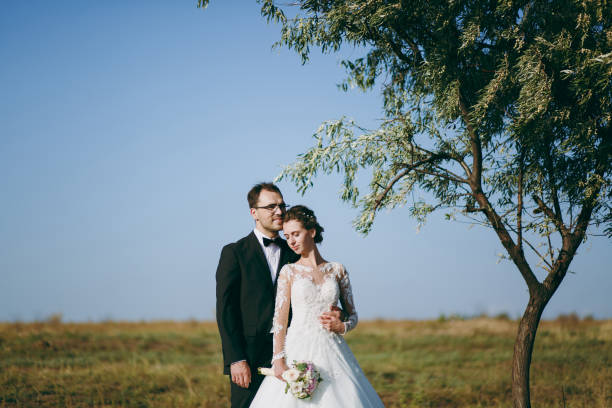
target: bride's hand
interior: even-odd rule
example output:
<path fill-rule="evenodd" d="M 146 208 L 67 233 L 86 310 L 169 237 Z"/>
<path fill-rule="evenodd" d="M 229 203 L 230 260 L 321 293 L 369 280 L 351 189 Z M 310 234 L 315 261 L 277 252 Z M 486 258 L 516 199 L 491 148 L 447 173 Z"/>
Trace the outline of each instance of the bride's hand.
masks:
<path fill-rule="evenodd" d="M 276 360 L 273 364 L 273 368 L 275 377 L 284 382 L 286 381 L 282 378 L 282 374 L 286 371 L 290 368 L 286 365 L 284 357 L 283 359 Z"/>

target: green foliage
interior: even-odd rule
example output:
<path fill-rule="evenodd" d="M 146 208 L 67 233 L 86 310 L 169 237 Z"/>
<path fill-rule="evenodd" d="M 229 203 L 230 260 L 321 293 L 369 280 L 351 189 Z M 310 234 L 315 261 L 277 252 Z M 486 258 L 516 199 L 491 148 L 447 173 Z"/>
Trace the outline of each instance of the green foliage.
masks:
<path fill-rule="evenodd" d="M 448 218 L 454 218 L 458 210 L 484 224 L 496 222 L 494 210 L 509 231 L 529 231 L 547 236 L 563 227 L 578 228 L 583 209 L 588 223 L 601 223 L 612 232 L 611 181 L 612 133 L 610 123 L 612 108 L 612 3 L 603 1 L 498 1 L 304 0 L 293 3 L 292 17 L 272 0 L 261 0 L 263 16 L 282 25 L 279 45 L 295 50 L 306 63 L 313 47 L 330 54 L 347 45 L 363 55 L 342 62 L 348 76 L 339 88 L 346 90 L 356 87 L 366 92 L 380 85 L 385 118 L 378 129 L 366 130 L 346 118 L 324 123 L 315 134 L 315 145 L 282 172 L 279 178 L 292 180 L 303 193 L 319 172 L 326 174 L 336 172 L 345 175 L 340 198 L 361 209 L 355 228 L 365 233 L 371 230 L 377 210 L 408 204 L 412 215 L 423 222 L 430 212 L 440 208 L 449 208 Z M 372 170 L 368 191 L 362 193 L 356 185 L 359 169 Z M 412 198 L 413 191 L 428 191 L 428 202 Z M 485 206 L 476 197 L 482 192 L 488 201 Z M 524 200 L 518 209 L 518 195 Z"/>

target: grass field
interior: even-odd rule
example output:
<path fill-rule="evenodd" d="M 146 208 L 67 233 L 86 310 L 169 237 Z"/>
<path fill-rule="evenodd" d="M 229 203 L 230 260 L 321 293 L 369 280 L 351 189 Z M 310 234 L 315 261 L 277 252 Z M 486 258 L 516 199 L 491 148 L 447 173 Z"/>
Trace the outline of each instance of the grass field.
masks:
<path fill-rule="evenodd" d="M 0 323 L 0 407 L 228 407 L 228 378 L 221 375 L 220 343 L 215 324 L 208 322 L 101 323 L 81 324 L 62 323 L 57 320 L 41 323 Z M 440 319 L 436 321 L 363 321 L 346 337 L 362 367 L 387 407 L 510 407 L 510 371 L 516 321 L 490 318 Z M 533 407 L 582 407 L 595 408 L 612 407 L 612 321 L 581 320 L 571 316 L 541 323 L 536 342 L 531 371 L 532 403 Z"/>

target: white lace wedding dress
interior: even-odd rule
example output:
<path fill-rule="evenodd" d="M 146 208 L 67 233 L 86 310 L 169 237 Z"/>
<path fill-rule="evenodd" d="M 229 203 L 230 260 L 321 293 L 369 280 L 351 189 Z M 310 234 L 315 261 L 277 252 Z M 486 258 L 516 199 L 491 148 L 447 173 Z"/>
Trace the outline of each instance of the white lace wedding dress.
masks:
<path fill-rule="evenodd" d="M 357 315 L 354 305 L 350 282 L 345 268 L 340 263 L 330 262 L 315 269 L 296 264 L 285 265 L 279 273 L 273 328 L 273 361 L 284 356 L 289 367 L 293 361 L 305 360 L 312 361 L 319 371 L 323 380 L 315 391 L 312 400 L 299 400 L 289 392 L 285 393 L 285 383 L 272 376 L 265 377 L 250 407 L 255 408 L 306 408 L 339 408 L 384 407 L 379 397 L 365 376 L 356 359 L 342 336 L 324 329 L 319 321 L 319 316 L 340 300 L 342 307 L 349 315 L 349 319 L 344 323 L 346 332 L 357 325 Z M 291 325 L 287 328 L 290 305 L 292 309 Z"/>

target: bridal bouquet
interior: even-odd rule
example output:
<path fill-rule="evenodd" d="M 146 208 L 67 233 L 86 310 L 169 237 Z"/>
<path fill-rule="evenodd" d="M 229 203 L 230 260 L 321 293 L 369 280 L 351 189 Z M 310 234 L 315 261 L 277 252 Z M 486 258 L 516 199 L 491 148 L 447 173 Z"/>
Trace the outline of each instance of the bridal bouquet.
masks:
<path fill-rule="evenodd" d="M 311 398 L 318 384 L 322 379 L 319 372 L 315 367 L 313 363 L 309 361 L 294 361 L 290 368 L 281 375 L 286 382 L 285 394 L 289 390 L 297 399 L 306 399 Z M 274 375 L 273 370 L 269 368 L 259 368 L 258 370 L 260 374 L 267 375 Z"/>

